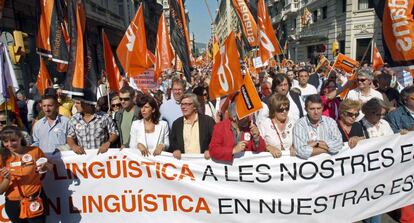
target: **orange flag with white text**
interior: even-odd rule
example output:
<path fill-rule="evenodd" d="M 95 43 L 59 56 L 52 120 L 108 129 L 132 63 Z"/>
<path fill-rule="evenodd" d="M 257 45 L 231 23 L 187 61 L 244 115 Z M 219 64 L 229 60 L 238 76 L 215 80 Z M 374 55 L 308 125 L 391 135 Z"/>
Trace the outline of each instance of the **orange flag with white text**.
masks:
<path fill-rule="evenodd" d="M 258 34 L 259 40 L 259 46 L 262 63 L 264 63 L 269 60 L 269 58 L 273 57 L 274 55 L 278 55 L 282 53 L 279 43 L 277 39 L 274 31 L 272 25 L 264 0 L 258 0 L 258 20 L 259 36 Z"/>
<path fill-rule="evenodd" d="M 249 73 L 245 73 L 247 74 L 244 77 L 244 82 L 242 86 L 241 87 L 240 92 L 236 97 L 235 102 L 236 100 L 236 111 L 239 119 L 242 119 L 247 116 L 259 110 L 263 107 L 261 100 L 258 94 L 253 82 Z"/>
<path fill-rule="evenodd" d="M 373 49 L 372 66 L 374 71 L 376 71 L 380 69 L 384 66 L 384 62 L 381 55 L 378 50 L 376 46 L 376 44 Z"/>
<path fill-rule="evenodd" d="M 120 88 L 121 90 L 122 77 L 119 70 L 114 57 L 112 51 L 109 41 L 105 32 L 103 31 L 102 30 L 103 48 L 105 65 L 105 69 L 108 81 L 110 91 L 119 92 Z"/>
<path fill-rule="evenodd" d="M 247 0 L 232 0 L 232 4 L 239 18 L 242 27 L 243 33 L 250 47 L 258 46 L 257 45 L 258 35 L 257 24 L 252 14 L 246 1 Z"/>
<path fill-rule="evenodd" d="M 159 19 L 157 35 L 156 40 L 155 63 L 155 71 L 154 80 L 156 81 L 163 71 L 173 68 L 172 63 L 172 62 L 174 58 L 174 54 L 172 49 L 170 40 L 167 28 L 164 14 L 162 14 L 160 19 Z"/>
<path fill-rule="evenodd" d="M 39 91 L 41 96 L 43 96 L 44 93 L 46 88 L 50 87 L 50 76 L 46 66 L 43 58 L 42 57 L 38 57 L 40 58 L 39 70 L 37 79 L 36 86 Z"/>
<path fill-rule="evenodd" d="M 227 95 L 235 92 L 239 90 L 243 82 L 240 65 L 240 61 L 239 54 L 237 48 L 235 37 L 233 32 L 231 32 L 221 47 L 219 51 L 214 58 L 213 65 L 213 70 L 210 83 L 210 98 L 215 98 Z"/>
<path fill-rule="evenodd" d="M 146 40 L 144 18 L 142 4 L 138 10 L 126 31 L 122 39 L 117 48 L 116 52 L 120 62 L 125 72 L 130 77 L 132 77 L 143 73 L 146 69 L 151 67 L 153 65 L 149 57 Z"/>

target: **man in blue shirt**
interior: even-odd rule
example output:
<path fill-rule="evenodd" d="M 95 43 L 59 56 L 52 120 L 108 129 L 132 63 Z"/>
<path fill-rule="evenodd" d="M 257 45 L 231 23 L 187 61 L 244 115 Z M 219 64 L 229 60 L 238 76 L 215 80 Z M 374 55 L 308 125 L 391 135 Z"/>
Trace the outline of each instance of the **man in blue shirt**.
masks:
<path fill-rule="evenodd" d="M 55 151 L 59 147 L 66 144 L 66 141 L 68 129 L 68 123 L 69 119 L 63 116 L 58 114 L 59 104 L 56 97 L 51 95 L 44 95 L 41 101 L 41 108 L 45 115 L 46 116 L 36 122 L 33 128 L 33 142 L 32 146 L 38 146 L 43 152 L 47 153 L 51 153 Z"/>
<path fill-rule="evenodd" d="M 181 112 L 180 102 L 183 96 L 185 91 L 186 83 L 185 81 L 177 78 L 175 78 L 172 82 L 172 92 L 173 98 L 172 98 L 161 105 L 160 110 L 161 115 L 161 119 L 167 121 L 168 125 L 171 130 L 174 121 L 183 115 L 182 110 Z"/>
<path fill-rule="evenodd" d="M 324 153 L 334 154 L 341 150 L 343 146 L 342 136 L 335 121 L 331 118 L 326 116 L 322 116 L 323 102 L 318 94 L 308 96 L 305 102 L 305 107 L 307 112 L 306 116 L 299 119 L 296 123 L 293 129 L 293 142 L 297 156 L 304 159 Z"/>

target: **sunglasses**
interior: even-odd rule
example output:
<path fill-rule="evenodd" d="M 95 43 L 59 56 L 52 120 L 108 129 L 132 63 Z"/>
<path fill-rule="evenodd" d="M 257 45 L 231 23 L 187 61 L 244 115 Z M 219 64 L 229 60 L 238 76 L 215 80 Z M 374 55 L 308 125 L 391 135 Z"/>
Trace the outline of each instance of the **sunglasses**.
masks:
<path fill-rule="evenodd" d="M 284 108 L 280 108 L 276 109 L 276 112 L 280 113 L 287 112 L 289 111 L 289 107 L 282 107 Z"/>
<path fill-rule="evenodd" d="M 357 117 L 361 114 L 359 112 L 355 113 L 349 112 L 345 112 L 345 115 L 349 117 Z"/>
<path fill-rule="evenodd" d="M 115 107 L 121 107 L 121 104 L 113 104 L 110 106 Z"/>
<path fill-rule="evenodd" d="M 358 82 L 364 82 L 369 79 L 362 79 L 358 78 L 358 80 L 357 78 Z"/>
<path fill-rule="evenodd" d="M 189 106 L 193 105 L 193 103 L 181 103 L 180 105 L 183 107 L 184 106 L 188 107 Z"/>
<path fill-rule="evenodd" d="M 120 101 L 129 101 L 131 99 L 128 97 L 124 98 L 120 97 Z"/>
<path fill-rule="evenodd" d="M 0 124 L 5 125 L 7 124 L 7 121 L 0 121 Z"/>

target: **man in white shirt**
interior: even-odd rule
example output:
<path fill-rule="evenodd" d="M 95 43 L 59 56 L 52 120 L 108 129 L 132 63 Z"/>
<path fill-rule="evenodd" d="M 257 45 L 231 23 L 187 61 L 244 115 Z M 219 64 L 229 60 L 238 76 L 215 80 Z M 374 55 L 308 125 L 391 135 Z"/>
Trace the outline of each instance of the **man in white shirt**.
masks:
<path fill-rule="evenodd" d="M 381 93 L 376 90 L 371 88 L 372 84 L 372 80 L 374 79 L 372 72 L 368 70 L 363 69 L 358 71 L 357 79 L 358 83 L 358 87 L 357 88 L 350 91 L 347 96 L 347 99 L 351 99 L 354 100 L 359 101 L 363 104 L 367 102 L 369 100 L 373 98 L 377 98 L 383 100 L 383 97 Z"/>
<path fill-rule="evenodd" d="M 308 83 L 309 78 L 309 74 L 307 70 L 303 69 L 298 72 L 298 85 L 294 86 L 292 86 L 297 88 L 301 91 L 301 95 L 305 100 L 307 96 L 318 93 L 316 89 L 313 85 L 309 84 Z"/>

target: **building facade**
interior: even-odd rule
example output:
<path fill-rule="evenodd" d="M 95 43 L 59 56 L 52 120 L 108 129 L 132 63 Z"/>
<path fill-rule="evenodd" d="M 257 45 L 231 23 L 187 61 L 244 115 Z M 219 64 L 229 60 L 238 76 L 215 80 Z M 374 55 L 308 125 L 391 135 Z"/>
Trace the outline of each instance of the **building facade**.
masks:
<path fill-rule="evenodd" d="M 231 3 L 231 0 L 221 0 L 219 4 L 218 11 L 217 9 L 216 13 L 212 27 L 212 34 L 216 35 L 220 43 L 222 43 L 226 38 L 230 32 L 235 31 L 233 32 L 237 32 L 240 30 L 239 21 L 238 17 Z"/>
<path fill-rule="evenodd" d="M 295 61 L 308 61 L 315 62 L 316 55 L 323 54 L 329 59 L 333 60 L 332 48 L 335 41 L 339 42 L 339 51 L 359 61 L 364 57 L 364 62 L 371 62 L 372 49 L 371 45 L 375 43 L 381 53 L 382 50 L 381 24 L 374 12 L 372 0 L 268 0 L 267 4 L 271 13 L 272 21 L 275 30 L 278 30 L 278 36 L 283 46 L 287 46 L 287 50 L 286 54 Z M 307 24 L 303 24 L 305 9 L 309 11 L 312 21 Z"/>

